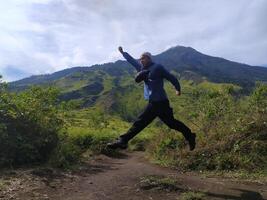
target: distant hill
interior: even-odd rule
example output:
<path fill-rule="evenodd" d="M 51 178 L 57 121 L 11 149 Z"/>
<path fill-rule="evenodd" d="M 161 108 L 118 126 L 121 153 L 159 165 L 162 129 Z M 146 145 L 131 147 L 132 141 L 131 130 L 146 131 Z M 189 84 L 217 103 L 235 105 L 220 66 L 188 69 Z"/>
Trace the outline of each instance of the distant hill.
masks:
<path fill-rule="evenodd" d="M 267 69 L 263 67 L 256 66 L 252 66 L 235 62 L 230 61 L 222 58 L 209 56 L 201 53 L 190 47 L 177 46 L 169 49 L 166 51 L 156 56 L 155 55 L 155 60 L 162 63 L 167 67 L 181 73 L 186 70 L 194 72 L 200 75 L 205 77 L 209 80 L 213 82 L 222 82 L 235 83 L 241 85 L 252 84 L 256 81 L 267 81 Z"/>
<path fill-rule="evenodd" d="M 75 67 L 66 69 L 50 74 L 40 75 L 36 75 L 9 83 L 9 89 L 13 91 L 20 91 L 32 85 L 52 85 L 60 88 L 63 94 L 62 94 L 61 98 L 65 100 L 78 99 L 82 99 L 83 105 L 89 105 L 97 100 L 102 95 L 110 95 L 109 93 L 114 90 L 123 90 L 123 88 L 132 87 L 134 84 L 132 77 L 134 76 L 135 72 L 134 68 L 125 61 L 119 60 L 118 61 L 104 64 L 82 67 Z M 249 65 L 230 61 L 222 58 L 205 55 L 190 47 L 176 46 L 152 57 L 155 61 L 164 65 L 165 67 L 174 72 L 179 79 L 189 79 L 198 82 L 205 80 L 218 83 L 233 83 L 241 86 L 246 89 L 253 87 L 256 81 L 260 81 L 267 82 L 267 68 L 263 67 Z"/>

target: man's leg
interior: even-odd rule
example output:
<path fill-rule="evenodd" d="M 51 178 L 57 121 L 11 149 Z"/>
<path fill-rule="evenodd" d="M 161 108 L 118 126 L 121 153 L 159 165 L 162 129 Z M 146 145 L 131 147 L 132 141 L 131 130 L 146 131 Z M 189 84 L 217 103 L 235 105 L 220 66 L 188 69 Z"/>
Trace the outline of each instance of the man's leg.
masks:
<path fill-rule="evenodd" d="M 173 114 L 173 110 L 170 106 L 168 100 L 167 102 L 160 106 L 160 110 L 158 110 L 158 115 L 159 117 L 169 128 L 174 129 L 182 133 L 185 138 L 189 143 L 190 147 L 190 150 L 193 150 L 195 147 L 195 137 L 196 137 L 195 133 L 192 133 L 189 127 L 188 127 L 182 122 L 174 118 Z"/>
<path fill-rule="evenodd" d="M 124 134 L 119 137 L 124 141 L 127 142 L 131 139 L 141 131 L 148 125 L 156 118 L 156 113 L 153 108 L 152 104 L 149 103 L 143 112 L 139 115 L 137 119 L 132 125 L 130 129 Z"/>
<path fill-rule="evenodd" d="M 108 143 L 107 146 L 112 149 L 116 149 L 118 148 L 122 149 L 126 149 L 128 141 L 131 139 L 142 130 L 150 123 L 156 118 L 156 114 L 151 104 L 149 103 L 143 112 L 139 115 L 137 119 L 133 124 L 131 128 L 124 134 L 119 137 L 118 140 L 112 143 Z"/>

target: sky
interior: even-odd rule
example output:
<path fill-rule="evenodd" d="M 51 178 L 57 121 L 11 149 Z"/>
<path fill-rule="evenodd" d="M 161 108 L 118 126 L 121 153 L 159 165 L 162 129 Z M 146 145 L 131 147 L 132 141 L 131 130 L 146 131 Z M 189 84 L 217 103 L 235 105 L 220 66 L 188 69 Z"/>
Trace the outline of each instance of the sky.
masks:
<path fill-rule="evenodd" d="M 120 0 L 10 0 L 0 2 L 0 71 L 5 81 L 13 81 L 32 75 L 50 73 L 67 68 L 77 66 L 87 66 L 115 61 L 122 58 L 117 49 L 120 45 L 136 58 L 145 51 L 149 51 L 154 55 L 162 52 L 171 47 L 179 45 L 192 47 L 201 52 L 209 55 L 221 57 L 231 60 L 252 65 L 267 66 L 267 0 L 145 0 L 136 0 L 132 1 Z"/>

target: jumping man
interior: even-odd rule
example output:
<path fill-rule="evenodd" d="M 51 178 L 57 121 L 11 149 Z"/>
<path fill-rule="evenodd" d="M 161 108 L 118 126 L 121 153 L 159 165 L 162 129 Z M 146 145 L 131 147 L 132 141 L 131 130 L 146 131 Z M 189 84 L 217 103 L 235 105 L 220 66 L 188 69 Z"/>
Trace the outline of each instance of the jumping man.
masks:
<path fill-rule="evenodd" d="M 136 69 L 138 73 L 135 79 L 136 82 L 144 81 L 144 98 L 149 101 L 146 107 L 143 112 L 139 115 L 137 119 L 133 124 L 131 128 L 124 134 L 120 135 L 118 139 L 112 143 L 108 143 L 108 147 L 112 149 L 118 149 L 116 148 L 125 149 L 128 147 L 128 142 L 148 125 L 158 116 L 169 128 L 174 129 L 182 133 L 184 137 L 188 142 L 191 151 L 194 149 L 196 144 L 196 134 L 191 132 L 190 128 L 180 121 L 174 118 L 173 114 L 173 110 L 170 106 L 168 98 L 165 91 L 163 82 L 164 78 L 171 82 L 174 87 L 176 91 L 176 95 L 181 95 L 181 90 L 180 85 L 176 77 L 169 72 L 165 67 L 159 64 L 153 62 L 152 56 L 148 51 L 142 54 L 139 60 L 136 60 L 130 55 L 127 52 L 123 51 L 122 47 L 119 47 L 118 50 L 129 63 Z"/>

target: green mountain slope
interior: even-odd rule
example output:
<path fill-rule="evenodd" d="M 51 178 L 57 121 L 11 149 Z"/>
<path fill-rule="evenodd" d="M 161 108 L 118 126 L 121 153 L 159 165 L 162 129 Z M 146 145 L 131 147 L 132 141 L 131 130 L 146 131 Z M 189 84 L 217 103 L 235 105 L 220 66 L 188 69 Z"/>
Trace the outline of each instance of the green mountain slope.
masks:
<path fill-rule="evenodd" d="M 52 85 L 58 87 L 62 91 L 61 100 L 73 100 L 78 101 L 84 107 L 91 105 L 97 101 L 101 97 L 107 98 L 119 92 L 134 90 L 135 86 L 133 79 L 136 70 L 125 61 L 120 60 L 113 63 L 107 63 L 99 65 L 94 65 L 90 67 L 76 67 L 67 69 L 50 74 L 33 76 L 17 81 L 9 83 L 9 89 L 13 91 L 20 91 L 32 85 Z M 160 54 L 154 56 L 155 61 L 162 64 L 169 69 L 180 79 L 192 80 L 195 82 L 201 82 L 205 80 L 218 83 L 234 83 L 248 89 L 253 87 L 256 81 L 267 82 L 267 68 L 248 65 L 234 62 L 221 58 L 209 56 L 201 53 L 190 47 L 176 46 Z"/>

